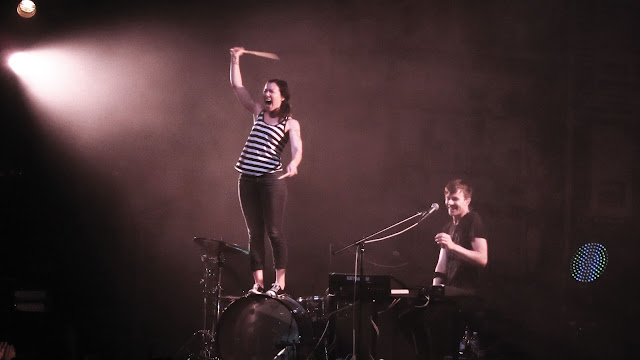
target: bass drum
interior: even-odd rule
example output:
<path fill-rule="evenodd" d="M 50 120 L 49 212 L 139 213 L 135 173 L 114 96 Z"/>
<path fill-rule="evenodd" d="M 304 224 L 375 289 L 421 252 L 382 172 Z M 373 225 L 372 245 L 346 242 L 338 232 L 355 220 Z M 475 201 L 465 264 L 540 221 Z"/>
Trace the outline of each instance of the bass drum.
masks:
<path fill-rule="evenodd" d="M 241 360 L 274 359 L 277 355 L 279 360 L 304 360 L 314 347 L 312 323 L 305 309 L 297 302 L 286 296 L 281 296 L 274 298 L 262 295 L 251 295 L 236 300 L 223 311 L 220 317 L 216 334 L 216 341 L 219 355 L 224 360 Z"/>

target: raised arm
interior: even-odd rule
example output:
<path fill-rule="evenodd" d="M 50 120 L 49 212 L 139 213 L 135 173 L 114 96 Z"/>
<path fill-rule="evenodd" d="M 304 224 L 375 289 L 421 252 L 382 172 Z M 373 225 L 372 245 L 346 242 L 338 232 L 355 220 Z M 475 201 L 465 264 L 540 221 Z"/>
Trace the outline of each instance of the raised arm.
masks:
<path fill-rule="evenodd" d="M 279 177 L 280 179 L 293 176 L 298 173 L 297 168 L 300 163 L 302 159 L 302 142 L 299 121 L 290 118 L 287 122 L 287 126 L 290 139 L 289 139 L 291 146 L 292 158 L 286 169 L 286 173 Z"/>
<path fill-rule="evenodd" d="M 243 86 L 239 60 L 240 62 L 240 57 L 244 52 L 244 48 L 240 47 L 235 47 L 230 50 L 230 81 L 236 95 L 243 106 L 250 112 L 255 115 L 259 114 L 262 109 L 260 105 L 254 101 L 247 90 Z"/>

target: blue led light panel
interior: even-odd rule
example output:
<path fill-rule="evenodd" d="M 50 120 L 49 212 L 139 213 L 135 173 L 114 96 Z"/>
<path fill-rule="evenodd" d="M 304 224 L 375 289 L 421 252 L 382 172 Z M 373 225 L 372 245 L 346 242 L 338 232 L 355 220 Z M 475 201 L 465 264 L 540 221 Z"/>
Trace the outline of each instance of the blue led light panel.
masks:
<path fill-rule="evenodd" d="M 605 270 L 608 260 L 608 256 L 606 248 L 602 244 L 596 243 L 589 243 L 581 246 L 576 252 L 573 257 L 571 265 L 571 276 L 577 281 L 585 283 L 595 281 Z"/>

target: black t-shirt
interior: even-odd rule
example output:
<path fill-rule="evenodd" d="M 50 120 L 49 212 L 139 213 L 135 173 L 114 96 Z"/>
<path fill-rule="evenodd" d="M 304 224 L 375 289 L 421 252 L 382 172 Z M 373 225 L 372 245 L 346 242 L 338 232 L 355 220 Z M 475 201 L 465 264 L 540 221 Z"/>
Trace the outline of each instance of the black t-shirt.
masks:
<path fill-rule="evenodd" d="M 487 238 L 485 228 L 481 218 L 478 213 L 471 211 L 462 218 L 456 226 L 451 219 L 445 226 L 443 231 L 451 235 L 453 242 L 467 249 L 472 250 L 472 240 L 475 238 Z M 446 285 L 463 289 L 474 290 L 478 289 L 480 266 L 473 265 L 459 258 L 458 255 L 452 252 L 447 252 L 447 270 L 446 268 L 447 277 Z"/>

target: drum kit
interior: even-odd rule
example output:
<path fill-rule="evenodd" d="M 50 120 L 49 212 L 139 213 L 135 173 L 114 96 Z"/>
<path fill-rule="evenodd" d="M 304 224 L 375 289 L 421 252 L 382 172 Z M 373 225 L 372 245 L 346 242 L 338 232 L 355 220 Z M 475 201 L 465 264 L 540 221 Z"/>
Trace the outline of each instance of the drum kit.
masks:
<path fill-rule="evenodd" d="M 237 254 L 246 255 L 250 252 L 237 245 L 228 243 L 220 239 L 197 237 L 193 240 L 202 250 L 201 259 L 204 266 L 204 275 L 200 282 L 203 287 L 203 328 L 194 333 L 186 348 L 188 353 L 187 360 L 313 360 L 328 360 L 327 341 L 322 338 L 327 329 L 326 297 L 322 296 L 299 297 L 295 300 L 285 294 L 274 298 L 265 295 L 223 296 L 222 278 L 227 254 Z"/>
<path fill-rule="evenodd" d="M 370 325 L 377 312 L 373 305 L 385 302 L 391 293 L 389 276 L 364 276 L 362 256 L 365 244 L 387 239 L 393 236 L 375 237 L 392 228 L 416 218 L 420 219 L 399 234 L 415 226 L 439 208 L 437 204 L 433 204 L 429 211 L 420 212 L 402 221 L 333 252 L 338 253 L 349 248 L 357 248 L 355 263 L 361 265 L 355 275 L 332 274 L 326 296 L 298 297 L 297 301 L 286 295 L 279 295 L 274 298 L 261 294 L 247 294 L 243 296 L 223 296 L 222 275 L 227 254 L 249 255 L 249 251 L 237 245 L 228 243 L 222 240 L 197 237 L 193 240 L 202 250 L 201 258 L 204 265 L 204 276 L 201 280 L 204 295 L 203 308 L 203 329 L 195 333 L 190 344 L 188 360 L 315 360 L 366 359 L 371 358 L 371 350 L 377 328 Z"/>

